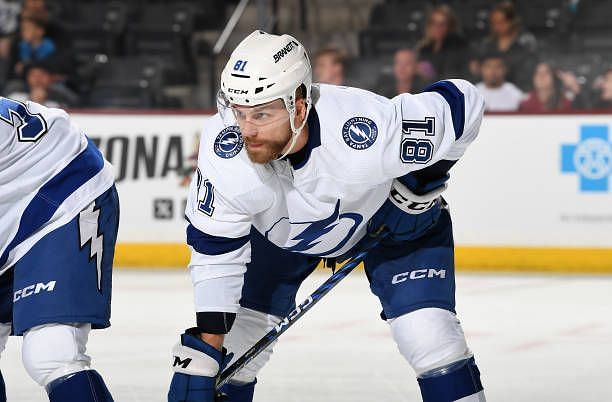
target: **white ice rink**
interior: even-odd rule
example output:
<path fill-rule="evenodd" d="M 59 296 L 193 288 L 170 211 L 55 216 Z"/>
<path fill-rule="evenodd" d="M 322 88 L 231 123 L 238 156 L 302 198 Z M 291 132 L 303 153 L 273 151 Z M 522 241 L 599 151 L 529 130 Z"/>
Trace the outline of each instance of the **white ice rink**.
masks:
<path fill-rule="evenodd" d="M 482 374 L 482 379 L 489 402 L 612 402 L 612 276 L 566 276 L 463 274 L 457 277 L 457 309 Z M 259 402 L 384 401 L 420 401 L 417 383 L 410 368 L 396 351 L 386 324 L 380 320 L 378 300 L 370 293 L 363 271 L 357 271 L 347 278 L 283 336 L 270 363 L 260 374 L 255 400 Z M 185 271 L 119 271 L 115 273 L 112 326 L 109 330 L 92 332 L 88 352 L 94 357 L 94 366 L 106 379 L 116 401 L 164 402 L 170 375 L 170 350 L 182 329 L 193 325 L 191 285 Z M 0 364 L 6 382 L 9 402 L 47 400 L 45 394 L 26 374 L 20 362 L 20 338 L 11 338 Z M 317 272 L 303 287 L 300 298 L 324 280 L 325 272 Z"/>

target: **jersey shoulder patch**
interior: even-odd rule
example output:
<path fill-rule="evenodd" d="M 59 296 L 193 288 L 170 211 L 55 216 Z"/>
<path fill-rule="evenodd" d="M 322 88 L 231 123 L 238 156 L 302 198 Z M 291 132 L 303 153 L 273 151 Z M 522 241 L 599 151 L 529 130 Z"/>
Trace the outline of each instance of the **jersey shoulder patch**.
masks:
<path fill-rule="evenodd" d="M 244 146 L 244 142 L 238 126 L 230 126 L 221 130 L 215 138 L 213 149 L 217 156 L 226 159 L 232 158 L 238 155 Z"/>
<path fill-rule="evenodd" d="M 244 146 L 244 142 L 239 128 L 236 124 L 232 125 L 225 125 L 218 113 L 205 122 L 201 137 L 198 164 L 203 173 L 214 185 L 220 191 L 227 197 L 234 197 L 254 191 L 259 188 L 263 187 L 272 174 L 265 166 L 252 163 L 249 159 Z"/>
<path fill-rule="evenodd" d="M 357 150 L 363 150 L 368 148 L 373 145 L 377 138 L 378 134 L 378 127 L 374 120 L 367 117 L 357 116 L 348 119 L 344 124 L 342 130 L 342 137 L 345 143 L 350 147 Z"/>
<path fill-rule="evenodd" d="M 368 91 L 356 88 L 325 85 L 319 85 L 320 95 L 316 105 L 321 120 L 322 142 L 359 151 L 368 149 L 376 144 L 380 133 L 389 119 L 390 104 L 388 99 Z"/>
<path fill-rule="evenodd" d="M 318 155 L 318 159 L 325 164 L 325 170 L 326 174 L 346 183 L 362 183 L 379 182 L 382 170 L 380 160 L 385 148 L 385 139 L 394 118 L 394 109 L 389 99 L 365 90 L 356 88 L 325 85 L 319 85 L 320 94 L 315 105 L 319 118 L 322 150 Z"/>

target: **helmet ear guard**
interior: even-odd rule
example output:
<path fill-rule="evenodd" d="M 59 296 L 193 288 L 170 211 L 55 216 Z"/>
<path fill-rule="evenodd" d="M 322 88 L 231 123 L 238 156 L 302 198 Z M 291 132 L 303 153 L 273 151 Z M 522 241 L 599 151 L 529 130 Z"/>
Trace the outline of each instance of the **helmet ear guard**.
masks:
<path fill-rule="evenodd" d="M 297 108 L 296 109 L 297 96 L 297 92 L 303 84 L 301 84 L 294 90 L 292 94 L 283 99 L 286 108 L 290 116 L 290 122 L 292 131 L 295 135 L 299 135 L 306 122 L 306 119 L 311 108 L 312 102 L 310 95 L 310 89 L 307 90 L 307 95 L 304 100 L 306 107 L 306 112 L 303 120 L 299 127 L 295 127 L 295 120 Z"/>

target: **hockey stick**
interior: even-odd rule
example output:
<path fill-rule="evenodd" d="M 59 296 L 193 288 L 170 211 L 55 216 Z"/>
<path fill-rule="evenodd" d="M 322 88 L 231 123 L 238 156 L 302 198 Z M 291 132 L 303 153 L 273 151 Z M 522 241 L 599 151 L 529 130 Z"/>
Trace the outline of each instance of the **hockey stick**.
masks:
<path fill-rule="evenodd" d="M 380 242 L 388 233 L 383 225 L 376 233 L 371 235 L 371 239 L 366 243 L 360 252 L 355 255 L 346 262 L 304 301 L 293 310 L 277 325 L 265 335 L 230 366 L 220 374 L 216 386 L 217 391 L 244 367 L 273 342 L 277 339 L 324 296 L 363 261 L 370 250 L 380 243 Z"/>

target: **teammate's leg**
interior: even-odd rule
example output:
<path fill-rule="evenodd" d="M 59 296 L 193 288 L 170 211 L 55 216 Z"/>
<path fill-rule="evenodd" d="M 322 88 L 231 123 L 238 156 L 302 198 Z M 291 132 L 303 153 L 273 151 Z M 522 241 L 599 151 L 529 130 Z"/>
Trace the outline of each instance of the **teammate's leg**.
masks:
<path fill-rule="evenodd" d="M 25 369 L 36 382 L 47 390 L 50 401 L 64 401 L 85 396 L 93 396 L 94 401 L 111 401 L 112 399 L 100 375 L 95 371 L 90 369 L 91 358 L 86 353 L 86 345 L 91 326 L 90 324 L 47 324 L 28 329 L 23 335 L 22 358 Z"/>
<path fill-rule="evenodd" d="M 81 402 L 111 402 L 112 398 L 101 376 L 94 370 L 90 370 L 90 358 L 85 354 L 87 340 L 90 329 L 104 328 L 110 325 L 110 301 L 112 281 L 112 265 L 118 222 L 118 199 L 114 186 L 99 197 L 70 222 L 43 237 L 14 266 L 13 326 L 15 334 L 24 336 L 22 356 L 25 369 L 35 381 L 46 388 L 51 402 L 74 400 Z"/>
<path fill-rule="evenodd" d="M 382 244 L 371 252 L 366 259 L 365 264 L 372 291 L 380 298 L 383 308 L 381 316 L 389 322 L 393 336 L 401 353 L 415 370 L 424 402 L 445 402 L 458 401 L 467 402 L 484 401 L 484 394 L 479 372 L 471 352 L 468 347 L 460 324 L 455 314 L 454 249 L 450 216 L 447 209 L 443 208 L 437 223 L 414 241 Z"/>
<path fill-rule="evenodd" d="M 269 242 L 253 228 L 251 234 L 251 262 L 247 266 L 243 288 L 240 308 L 233 326 L 225 340 L 225 347 L 234 354 L 234 359 L 238 358 L 272 328 L 279 323 L 281 318 L 295 307 L 295 297 L 300 284 L 315 268 L 319 259 L 285 251 Z M 257 373 L 269 361 L 273 348 L 272 344 L 248 364 L 222 389 L 227 394 L 230 402 L 252 402 Z"/>
<path fill-rule="evenodd" d="M 2 375 L 0 371 L 0 402 L 7 402 L 6 395 L 5 383 Z"/>
<path fill-rule="evenodd" d="M 9 322 L 7 323 L 0 323 L 0 355 L 4 351 L 7 341 L 11 331 L 11 323 Z M 0 373 L 0 402 L 6 402 L 6 392 L 4 380 L 1 371 Z"/>
<path fill-rule="evenodd" d="M 13 283 L 13 269 L 9 269 L 0 276 L 0 356 L 5 348 L 7 342 L 12 330 L 12 305 Z M 5 384 L 1 371 L 0 373 L 0 402 L 6 402 L 6 393 Z"/>

